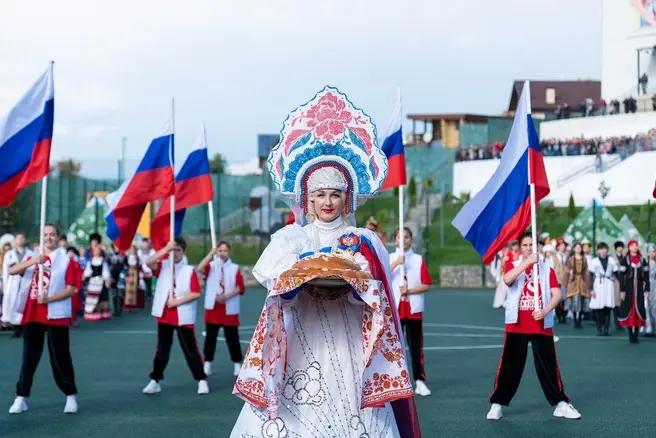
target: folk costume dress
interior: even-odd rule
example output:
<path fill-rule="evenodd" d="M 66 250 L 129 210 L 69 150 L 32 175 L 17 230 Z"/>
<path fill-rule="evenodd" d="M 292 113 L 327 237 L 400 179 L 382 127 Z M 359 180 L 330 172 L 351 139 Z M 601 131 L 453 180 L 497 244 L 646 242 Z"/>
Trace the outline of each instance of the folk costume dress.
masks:
<path fill-rule="evenodd" d="M 292 224 L 275 233 L 253 270 L 255 276 L 269 291 L 233 392 L 246 401 L 232 432 L 232 437 L 420 437 L 413 395 L 399 323 L 390 286 L 389 256 L 377 235 L 369 230 L 352 227 L 342 216 L 326 224 L 310 216 L 308 225 Z M 344 215 L 353 213 L 358 203 L 375 193 L 385 179 L 388 162 L 376 143 L 375 127 L 368 116 L 353 106 L 344 95 L 334 88 L 326 87 L 309 102 L 291 113 L 284 125 L 279 145 L 272 150 L 268 163 L 272 178 L 285 196 L 293 197 L 307 215 L 309 194 L 318 189 L 336 189 L 345 193 Z M 283 276 L 303 261 L 315 262 L 329 271 L 336 256 L 359 268 L 358 274 L 366 279 L 316 286 L 313 276 Z M 297 220 L 304 216 L 295 213 Z"/>
<path fill-rule="evenodd" d="M 598 333 L 608 335 L 610 324 L 610 311 L 616 306 L 615 297 L 615 273 L 619 270 L 614 258 L 607 257 L 595 257 L 592 261 L 590 267 L 590 272 L 593 277 L 593 289 L 594 295 L 591 297 L 589 306 L 596 314 L 596 320 Z"/>
<path fill-rule="evenodd" d="M 569 310 L 573 312 L 575 326 L 580 327 L 582 319 L 582 313 L 587 310 L 589 304 L 590 290 L 588 263 L 584 254 L 579 259 L 573 254 L 567 261 L 568 278 L 567 293 L 567 298 Z"/>
<path fill-rule="evenodd" d="M 621 265 L 625 268 L 622 277 L 621 291 L 625 293 L 625 299 L 621 302 L 618 313 L 619 326 L 628 328 L 631 341 L 637 341 L 637 329 L 645 326 L 646 315 L 645 308 L 645 293 L 648 293 L 650 289 L 649 276 L 649 267 L 646 261 L 639 255 L 634 256 L 626 255 L 620 261 Z M 636 329 L 634 334 L 631 329 Z"/>
<path fill-rule="evenodd" d="M 647 322 L 647 326 L 644 332 L 649 335 L 654 335 L 656 332 L 656 260 L 652 260 L 648 260 L 650 292 L 648 298 L 645 300 L 646 304 Z"/>
<path fill-rule="evenodd" d="M 103 316 L 97 307 L 101 301 L 108 301 L 109 298 L 106 283 L 111 279 L 108 265 L 103 256 L 96 256 L 91 258 L 84 268 L 84 278 L 86 285 L 86 295 L 84 305 L 84 319 L 95 321 L 102 319 Z"/>

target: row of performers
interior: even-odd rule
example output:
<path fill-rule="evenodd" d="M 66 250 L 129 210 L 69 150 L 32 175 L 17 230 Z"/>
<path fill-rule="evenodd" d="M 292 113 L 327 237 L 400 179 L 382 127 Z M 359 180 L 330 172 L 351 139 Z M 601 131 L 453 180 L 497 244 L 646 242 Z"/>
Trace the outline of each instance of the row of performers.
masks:
<path fill-rule="evenodd" d="M 145 261 L 157 278 L 152 313 L 157 319 L 157 345 L 149 382 L 142 392 L 149 394 L 161 392 L 159 381 L 163 379 L 175 332 L 198 387 L 198 394 L 209 394 L 207 376 L 211 374 L 218 333 L 222 327 L 234 368 L 233 373 L 238 374 L 243 358 L 238 334 L 240 297 L 245 291 L 244 282 L 239 267 L 230 260 L 230 245 L 222 241 L 216 249 L 210 252 L 196 268 L 186 263 L 186 243 L 183 238 L 178 238 L 159 251 L 153 253 Z M 73 320 L 73 299 L 81 287 L 82 269 L 78 261 L 67 253 L 66 249 L 57 246 L 58 228 L 53 224 L 47 224 L 44 229 L 44 254 L 33 253 L 10 267 L 9 274 L 13 277 L 21 277 L 28 284 L 25 302 L 16 304 L 14 315 L 20 315 L 20 324 L 23 330 L 23 352 L 21 368 L 16 387 L 16 397 L 8 412 L 16 414 L 28 411 L 27 400 L 31 393 L 33 378 L 42 354 L 46 336 L 51 366 L 56 384 L 66 396 L 65 413 L 77 413 L 77 391 L 71 354 L 69 329 Z M 197 311 L 197 302 L 201 295 L 201 278 L 206 278 L 205 313 L 206 334 L 203 354 L 198 347 L 194 328 Z M 174 255 L 175 271 L 174 287 L 171 291 L 172 268 L 165 256 L 171 251 Z M 97 251 L 92 257 L 102 258 Z M 42 276 L 41 289 L 37 279 Z M 38 264 L 44 268 L 39 274 Z M 102 269 L 102 262 L 97 265 Z"/>
<path fill-rule="evenodd" d="M 175 331 L 193 377 L 198 383 L 198 394 L 209 394 L 207 376 L 211 375 L 218 334 L 222 328 L 233 366 L 233 375 L 238 376 L 243 359 L 239 336 L 240 295 L 245 291 L 244 280 L 239 267 L 230 260 L 230 244 L 221 241 L 195 268 L 187 263 L 186 255 L 186 242 L 180 237 L 157 252 L 142 247 L 143 254 L 138 254 L 134 248 L 127 253 L 121 277 L 125 289 L 130 290 L 131 277 L 139 275 L 134 271 L 143 270 L 138 256 L 143 255 L 145 268 L 157 279 L 151 314 L 157 318 L 157 344 L 149 383 L 141 390 L 145 394 L 161 393 L 161 382 L 169 357 Z M 81 278 L 92 279 L 86 282 L 86 295 L 98 295 L 97 301 L 102 301 L 109 269 L 98 240 L 91 242 L 91 256 L 84 269 L 70 251 L 56 245 L 57 228 L 53 223 L 45 226 L 44 242 L 45 254 L 30 253 L 10 265 L 10 276 L 28 284 L 26 299 L 14 312 L 20 316 L 20 325 L 23 329 L 24 345 L 23 361 L 16 389 L 16 397 L 9 413 L 21 413 L 28 410 L 27 399 L 30 395 L 34 375 L 42 353 L 45 337 L 49 339 L 48 345 L 50 360 L 56 384 L 67 397 L 64 413 L 77 413 L 76 387 L 72 360 L 70 352 L 69 329 L 73 321 L 75 307 L 73 303 L 76 293 L 81 287 Z M 398 304 L 399 317 L 407 339 L 417 395 L 426 396 L 432 394 L 426 384 L 423 349 L 423 326 L 424 294 L 432 282 L 425 260 L 412 249 L 413 236 L 410 229 L 405 228 L 402 242 L 397 232 L 397 250 L 389 256 L 392 273 L 392 284 Z M 202 283 L 205 283 L 205 340 L 202 355 L 197 344 L 194 327 Z M 170 292 L 171 272 L 166 254 L 174 254 L 175 290 Z M 43 264 L 43 292 L 39 294 L 37 264 Z M 93 278 L 100 278 L 103 287 L 93 288 Z M 405 270 L 405 285 L 399 273 L 401 264 Z M 129 303 L 129 292 L 126 296 L 126 307 Z"/>
<path fill-rule="evenodd" d="M 143 261 L 154 253 L 148 239 L 143 239 L 140 248 L 133 246 L 124 254 L 107 251 L 104 246 L 98 233 L 92 233 L 89 238 L 89 249 L 68 246 L 66 239 L 60 235 L 58 248 L 64 249 L 68 256 L 79 264 L 80 290 L 72 298 L 72 325 L 76 325 L 77 315 L 83 315 L 85 320 L 109 320 L 113 314 L 119 317 L 124 309 L 128 311 L 144 309 L 146 298 L 152 296 L 153 272 Z M 1 319 L 3 326 L 14 325 L 16 336 L 20 335 L 22 312 L 16 310 L 24 307 L 30 280 L 21 276 L 9 275 L 9 269 L 14 265 L 32 256 L 34 252 L 26 244 L 25 233 L 17 232 L 14 237 L 13 247 L 4 254 L 2 266 L 3 286 Z"/>
<path fill-rule="evenodd" d="M 646 336 L 653 336 L 656 331 L 656 293 L 650 294 L 650 290 L 656 288 L 656 246 L 652 244 L 647 245 L 647 259 L 642 256 L 638 242 L 634 240 L 629 241 L 627 251 L 622 241 L 614 242 L 614 254 L 609 254 L 609 246 L 603 241 L 597 245 L 596 257 L 590 253 L 588 241 L 574 242 L 570 247 L 564 239 L 558 238 L 555 246 L 550 244 L 538 244 L 540 258 L 553 268 L 558 278 L 564 300 L 555 309 L 556 317 L 559 323 L 566 324 L 568 312 L 573 319 L 575 328 L 582 328 L 583 314 L 591 310 L 596 323 L 598 336 L 609 336 L 612 318 L 618 328 L 627 328 L 630 343 L 638 343 L 638 332 L 644 332 Z M 519 256 L 518 242 L 514 242 L 499 256 L 497 264 L 516 260 Z M 493 307 L 498 308 L 505 305 L 507 288 L 499 276 Z"/>

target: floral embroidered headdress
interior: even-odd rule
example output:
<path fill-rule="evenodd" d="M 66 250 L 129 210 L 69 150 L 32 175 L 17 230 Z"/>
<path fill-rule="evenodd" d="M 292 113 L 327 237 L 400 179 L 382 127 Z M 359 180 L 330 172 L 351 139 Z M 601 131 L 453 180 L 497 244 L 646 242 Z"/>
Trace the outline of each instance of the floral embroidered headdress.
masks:
<path fill-rule="evenodd" d="M 334 87 L 326 86 L 308 102 L 292 111 L 284 122 L 278 145 L 271 152 L 268 160 L 269 170 L 274 182 L 283 194 L 293 198 L 307 214 L 308 195 L 315 188 L 334 188 L 346 192 L 346 213 L 353 213 L 355 209 L 379 190 L 386 177 L 388 165 L 386 157 L 376 142 L 376 128 L 370 117 L 351 103 L 347 96 Z"/>

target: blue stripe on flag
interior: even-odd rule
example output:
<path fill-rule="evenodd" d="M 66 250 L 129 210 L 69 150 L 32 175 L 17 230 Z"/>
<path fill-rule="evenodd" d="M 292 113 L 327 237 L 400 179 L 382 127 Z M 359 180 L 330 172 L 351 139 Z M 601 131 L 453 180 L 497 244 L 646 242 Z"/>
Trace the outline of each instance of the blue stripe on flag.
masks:
<path fill-rule="evenodd" d="M 0 148 L 0 184 L 5 182 L 15 175 L 21 172 L 29 165 L 33 153 L 34 147 L 39 141 L 52 138 L 54 113 L 54 98 L 45 102 L 43 113 L 8 139 Z"/>
<path fill-rule="evenodd" d="M 528 183 L 528 148 L 524 153 L 508 176 L 475 220 L 465 238 L 470 241 L 479 254 L 484 255 L 495 240 L 504 226 L 516 213 L 530 195 L 530 189 Z"/>
<path fill-rule="evenodd" d="M 175 213 L 174 232 L 174 236 L 176 237 L 180 236 L 182 232 L 182 228 L 185 215 L 186 209 L 180 209 L 182 210 L 177 210 Z"/>
<path fill-rule="evenodd" d="M 207 174 L 209 174 L 209 165 L 207 153 L 207 149 L 198 149 L 190 153 L 176 177 L 177 182 Z"/>
<path fill-rule="evenodd" d="M 116 224 L 113 212 L 106 216 L 106 233 L 110 240 L 115 241 L 120 235 L 120 230 Z"/>
<path fill-rule="evenodd" d="M 140 172 L 157 169 L 168 166 L 171 166 L 170 147 L 173 140 L 173 134 L 153 139 L 148 148 L 144 157 L 140 163 L 136 173 Z"/>
<path fill-rule="evenodd" d="M 537 133 L 531 114 L 527 114 L 528 142 L 528 146 L 538 152 L 542 153 L 540 142 Z"/>
<path fill-rule="evenodd" d="M 399 129 L 384 139 L 383 144 L 381 148 L 387 157 L 387 158 L 404 153 L 402 137 L 402 130 L 400 127 Z"/>

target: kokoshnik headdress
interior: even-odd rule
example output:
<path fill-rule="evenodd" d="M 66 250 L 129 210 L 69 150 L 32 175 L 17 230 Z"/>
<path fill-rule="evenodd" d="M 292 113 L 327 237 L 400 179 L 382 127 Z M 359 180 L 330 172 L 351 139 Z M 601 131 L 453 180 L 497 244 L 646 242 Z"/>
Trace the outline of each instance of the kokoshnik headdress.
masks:
<path fill-rule="evenodd" d="M 272 149 L 268 160 L 269 170 L 273 180 L 282 194 L 293 198 L 302 208 L 304 212 L 308 212 L 308 196 L 311 191 L 323 188 L 339 189 L 346 193 L 346 213 L 353 213 L 358 205 L 362 204 L 379 190 L 386 177 L 388 165 L 386 157 L 378 145 L 376 139 L 376 128 L 370 117 L 351 103 L 347 96 L 334 87 L 326 86 L 309 101 L 292 111 L 283 124 L 278 145 Z"/>

